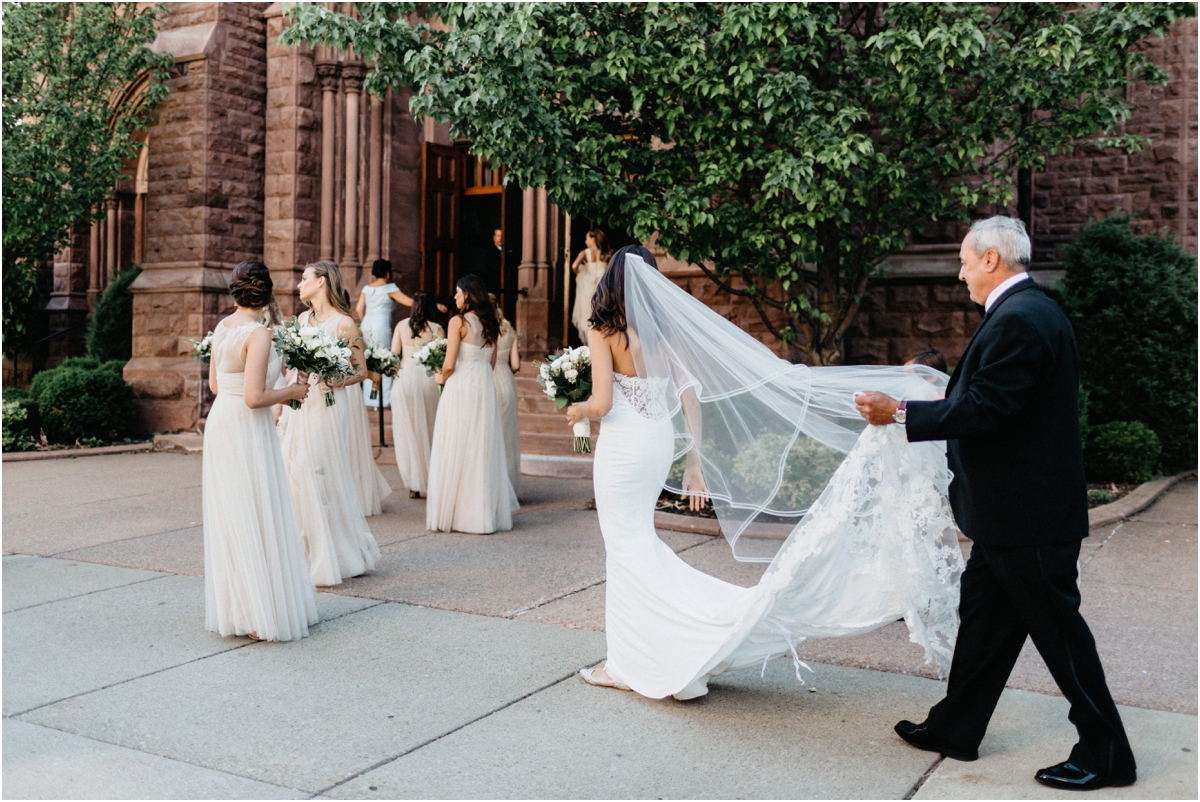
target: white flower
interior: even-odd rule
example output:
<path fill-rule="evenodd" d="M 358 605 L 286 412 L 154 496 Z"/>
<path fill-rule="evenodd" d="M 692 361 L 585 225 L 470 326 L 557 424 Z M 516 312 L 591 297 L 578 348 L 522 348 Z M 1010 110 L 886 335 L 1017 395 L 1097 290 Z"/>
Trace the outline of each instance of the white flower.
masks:
<path fill-rule="evenodd" d="M 540 368 L 539 374 L 544 378 L 549 378 L 550 374 L 550 370 L 549 365 L 543 363 Z"/>
<path fill-rule="evenodd" d="M 580 347 L 581 348 L 576 349 L 576 354 L 586 360 L 590 361 L 590 351 L 589 347 L 585 345 Z"/>
<path fill-rule="evenodd" d="M 564 371 L 564 375 L 567 380 L 573 382 L 577 379 L 578 375 L 578 370 L 571 368 Z"/>
<path fill-rule="evenodd" d="M 551 400 L 555 399 L 557 392 L 557 387 L 553 384 L 548 384 L 546 387 L 546 393 L 547 397 Z"/>

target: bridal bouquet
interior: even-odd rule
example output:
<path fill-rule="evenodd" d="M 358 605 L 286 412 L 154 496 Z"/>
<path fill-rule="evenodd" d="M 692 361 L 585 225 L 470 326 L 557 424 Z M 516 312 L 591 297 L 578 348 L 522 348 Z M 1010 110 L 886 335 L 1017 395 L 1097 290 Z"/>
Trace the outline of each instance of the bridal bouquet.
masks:
<path fill-rule="evenodd" d="M 534 363 L 538 368 L 537 382 L 545 389 L 547 398 L 554 402 L 556 409 L 561 410 L 569 404 L 585 402 L 590 398 L 592 390 L 592 371 L 589 347 L 583 346 L 578 348 L 568 348 L 547 363 Z M 574 441 L 572 450 L 576 453 L 592 453 L 590 420 L 584 418 L 573 426 Z"/>
<path fill-rule="evenodd" d="M 199 340 L 194 340 L 186 338 L 178 338 L 192 344 L 193 359 L 204 364 L 209 364 L 211 356 L 212 343 L 214 332 L 210 331 Z"/>
<path fill-rule="evenodd" d="M 443 367 L 446 355 L 447 342 L 446 338 L 435 338 L 421 347 L 415 354 L 415 360 L 426 368 L 427 376 L 431 376 Z M 439 385 L 439 394 L 443 386 Z"/>
<path fill-rule="evenodd" d="M 352 360 L 352 351 L 346 338 L 333 338 L 316 326 L 300 326 L 298 318 L 294 318 L 287 324 L 277 328 L 274 337 L 275 347 L 289 368 L 318 377 L 328 385 L 332 379 L 342 379 L 355 376 L 359 373 Z M 325 406 L 331 406 L 336 402 L 332 390 L 326 390 L 324 396 Z M 294 409 L 300 409 L 300 402 L 293 399 L 288 404 Z"/>
<path fill-rule="evenodd" d="M 369 346 L 364 353 L 367 371 L 394 378 L 401 366 L 401 356 L 393 353 L 389 348 L 378 346 Z M 378 394 L 378 388 L 377 384 L 372 384 L 370 396 L 372 400 L 376 399 Z"/>

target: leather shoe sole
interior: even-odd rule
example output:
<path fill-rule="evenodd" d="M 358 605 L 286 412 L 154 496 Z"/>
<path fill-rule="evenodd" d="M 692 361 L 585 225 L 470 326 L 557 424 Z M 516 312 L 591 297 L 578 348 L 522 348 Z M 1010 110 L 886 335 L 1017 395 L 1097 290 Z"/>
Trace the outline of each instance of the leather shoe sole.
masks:
<path fill-rule="evenodd" d="M 894 730 L 904 741 L 917 748 L 922 750 L 940 753 L 946 757 L 963 762 L 970 762 L 979 759 L 977 750 L 966 751 L 938 743 L 930 736 L 924 724 L 920 725 L 904 720 L 895 725 Z"/>

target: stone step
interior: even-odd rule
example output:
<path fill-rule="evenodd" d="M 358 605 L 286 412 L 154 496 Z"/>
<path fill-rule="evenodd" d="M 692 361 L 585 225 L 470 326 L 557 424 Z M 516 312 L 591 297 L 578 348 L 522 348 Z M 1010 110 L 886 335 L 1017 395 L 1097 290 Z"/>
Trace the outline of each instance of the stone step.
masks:
<path fill-rule="evenodd" d="M 558 412 L 551 414 L 535 414 L 525 413 L 519 414 L 520 430 L 522 434 L 543 434 L 570 435 L 565 414 Z M 600 421 L 592 421 L 591 426 L 592 438 L 596 437 L 600 429 Z"/>
<path fill-rule="evenodd" d="M 576 457 L 590 460 L 591 454 L 574 454 L 572 449 L 574 438 L 568 433 L 562 435 L 542 434 L 521 434 L 521 449 L 523 454 L 551 455 L 569 457 Z"/>

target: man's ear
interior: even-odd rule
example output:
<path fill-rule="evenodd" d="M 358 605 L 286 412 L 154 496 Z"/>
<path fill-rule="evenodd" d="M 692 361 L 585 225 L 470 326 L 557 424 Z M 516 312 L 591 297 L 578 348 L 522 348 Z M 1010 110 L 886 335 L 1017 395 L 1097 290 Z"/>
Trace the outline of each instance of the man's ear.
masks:
<path fill-rule="evenodd" d="M 984 259 L 987 272 L 992 273 L 998 269 L 1000 265 L 999 255 L 997 251 L 993 249 L 989 249 L 985 254 Z"/>

